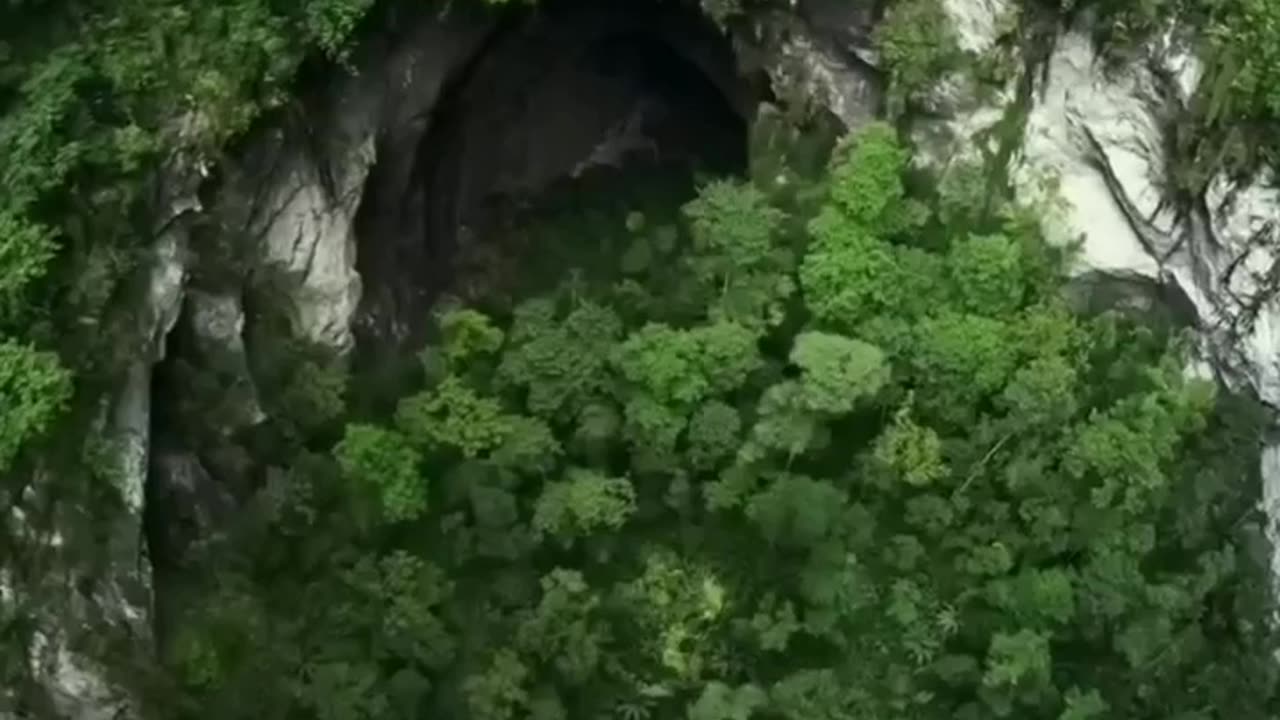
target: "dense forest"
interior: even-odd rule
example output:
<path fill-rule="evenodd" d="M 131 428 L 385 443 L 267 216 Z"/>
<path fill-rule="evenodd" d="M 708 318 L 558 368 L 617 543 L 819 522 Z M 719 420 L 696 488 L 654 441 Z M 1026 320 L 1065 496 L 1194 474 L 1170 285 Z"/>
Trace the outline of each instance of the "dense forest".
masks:
<path fill-rule="evenodd" d="M 350 421 L 331 452 L 303 451 L 240 535 L 229 566 L 214 564 L 193 596 L 203 600 L 175 642 L 175 667 L 198 717 L 418 717 L 425 713 L 474 717 L 915 718 L 1268 717 L 1276 675 L 1262 568 L 1242 549 L 1241 520 L 1250 514 L 1251 439 L 1248 409 L 1183 376 L 1176 335 L 1114 314 L 1075 318 L 1058 298 L 1058 259 L 1038 239 L 1032 220 L 1007 207 L 989 217 L 959 197 L 942 195 L 933 207 L 905 193 L 901 178 L 907 155 L 888 126 L 873 126 L 839 145 L 826 172 L 809 182 L 761 168 L 760 182 L 715 180 L 672 218 L 617 217 L 616 268 L 573 278 L 496 311 L 450 305 L 438 313 L 438 340 L 421 353 L 421 381 L 385 416 Z M 307 419 L 342 406 L 334 395 L 310 400 Z"/>
<path fill-rule="evenodd" d="M 152 667 L 122 661 L 149 718 L 367 718 L 797 720 L 962 718 L 1258 720 L 1280 716 L 1280 669 L 1268 544 L 1260 532 L 1258 451 L 1267 408 L 1191 373 L 1191 336 L 1165 313 L 1076 308 L 1065 291 L 1073 249 L 1045 242 L 1041 208 L 1018 202 L 989 168 L 946 183 L 914 168 L 907 130 L 931 81 L 960 58 L 936 0 L 895 0 L 885 5 L 876 40 L 889 83 L 884 119 L 836 139 L 809 119 L 764 109 L 752 120 L 746 173 L 696 179 L 691 193 L 653 192 L 652 178 L 579 195 L 528 221 L 519 278 L 487 278 L 489 292 L 445 295 L 432 310 L 430 339 L 389 382 L 385 374 L 308 360 L 273 394 L 276 418 L 258 450 L 271 466 L 252 502 L 184 560 Z M 12 1 L 0 8 L 0 493 L 6 512 L 44 507 L 41 522 L 75 523 L 90 547 L 102 535 L 94 514 L 117 505 L 99 426 L 100 400 L 141 341 L 116 309 L 131 298 L 147 229 L 176 194 L 174 167 L 184 163 L 210 174 L 257 120 L 289 104 L 300 68 L 344 66 L 373 5 L 365 0 L 174 2 L 169 0 Z M 1267 0 L 1027 0 L 1009 41 L 1034 48 L 1079 13 L 1096 14 L 1097 42 L 1113 60 L 1173 20 L 1197 29 L 1208 72 L 1180 141 L 1179 181 L 1196 188 L 1208 163 L 1245 176 L 1280 163 L 1280 4 Z M 33 641 L 48 562 L 12 523 L 0 535 L 0 680 L 18 718 L 43 713 L 23 652 Z M 705 12 L 727 25 L 750 15 L 754 4 L 706 0 Z M 995 61 L 975 73 L 1012 72 Z"/>

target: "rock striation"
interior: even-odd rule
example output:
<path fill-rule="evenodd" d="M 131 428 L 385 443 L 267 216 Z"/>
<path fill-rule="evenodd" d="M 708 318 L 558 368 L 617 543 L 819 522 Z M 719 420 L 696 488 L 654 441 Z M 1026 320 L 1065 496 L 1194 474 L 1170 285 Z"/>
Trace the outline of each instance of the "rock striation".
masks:
<path fill-rule="evenodd" d="M 1060 34 L 1029 90 L 1020 94 L 1012 84 L 992 92 L 993 102 L 973 103 L 972 97 L 950 98 L 943 91 L 937 120 L 925 123 L 920 135 L 929 150 L 925 161 L 945 173 L 952 164 L 968 162 L 1010 111 L 1025 113 L 1025 122 L 1010 157 L 1010 174 L 1018 194 L 1028 202 L 1045 203 L 1057 210 L 1044 215 L 1046 236 L 1063 243 L 1080 241 L 1081 250 L 1072 271 L 1082 292 L 1107 302 L 1161 303 L 1196 332 L 1201 342 L 1201 366 L 1232 390 L 1250 393 L 1272 409 L 1280 409 L 1280 307 L 1273 295 L 1280 267 L 1273 249 L 1280 238 L 1280 187 L 1269 173 L 1242 179 L 1217 170 L 1204 188 L 1187 192 L 1177 181 L 1174 133 L 1178 121 L 1184 118 L 1202 75 L 1202 66 L 1181 40 L 1178 27 L 1142 46 L 1134 61 L 1117 68 L 1100 57 L 1088 33 L 1089 17 L 1082 17 L 1077 26 Z M 1015 9 L 1007 0 L 947 0 L 945 6 L 954 19 L 961 47 L 977 56 L 993 50 L 1001 20 Z M 1272 540 L 1280 542 L 1280 445 L 1274 440 L 1263 449 L 1260 464 Z M 1279 553 L 1272 564 L 1280 576 Z"/>

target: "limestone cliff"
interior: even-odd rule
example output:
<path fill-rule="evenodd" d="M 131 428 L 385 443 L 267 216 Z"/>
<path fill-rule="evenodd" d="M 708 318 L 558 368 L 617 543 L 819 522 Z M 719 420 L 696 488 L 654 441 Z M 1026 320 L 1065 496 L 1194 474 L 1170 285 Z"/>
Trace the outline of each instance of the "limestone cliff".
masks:
<path fill-rule="evenodd" d="M 688 8 L 646 14 L 599 8 L 505 17 L 407 12 L 394 27 L 374 28 L 353 57 L 354 70 L 335 66 L 291 107 L 268 118 L 215 168 L 181 157 L 173 171 L 172 217 L 157 218 L 147 279 L 131 310 L 146 340 L 113 399 L 104 424 L 125 442 L 121 491 L 128 506 L 113 523 L 124 546 L 109 572 L 154 590 L 138 566 L 144 498 L 210 525 L 246 492 L 227 478 L 260 470 L 244 449 L 244 435 L 271 421 L 257 375 L 265 357 L 288 343 L 342 364 L 363 348 L 400 346 L 416 337 L 445 279 L 448 254 L 464 234 L 499 208 L 598 165 L 623 164 L 600 150 L 641 104 L 662 96 L 668 124 L 632 145 L 656 148 L 655 158 L 706 151 L 732 164 L 734 143 L 713 147 L 734 123 L 748 124 L 759 100 L 814 102 L 854 129 L 880 114 L 883 77 L 871 38 L 876 23 L 872 3 L 815 0 L 764 10 L 726 35 Z M 1082 241 L 1075 273 L 1081 293 L 1106 300 L 1166 304 L 1199 334 L 1205 372 L 1280 409 L 1280 309 L 1274 301 L 1280 193 L 1270 175 L 1240 179 L 1219 171 L 1193 194 L 1173 182 L 1174 133 L 1199 82 L 1200 66 L 1176 27 L 1144 45 L 1135 64 L 1115 69 L 1098 56 L 1084 16 L 1041 58 L 1008 58 L 1020 71 L 978 96 L 962 73 L 939 80 L 928 114 L 912 123 L 922 165 L 941 177 L 998 157 L 1023 200 L 1057 207 L 1045 220 L 1046 233 L 1061 242 Z M 55 637 L 32 659 L 68 718 L 121 717 L 104 672 L 86 667 Z M 991 52 L 1016 13 L 1012 0 L 946 0 L 961 49 L 974 59 Z M 668 96 L 638 67 L 599 68 L 620 36 L 662 52 L 696 81 Z M 91 601 L 141 628 L 150 628 L 152 606 L 122 596 Z M 1278 439 L 1259 458 L 1273 515 L 1280 519 L 1280 444 Z M 173 381 L 178 377 L 213 378 L 205 389 Z M 219 411 L 192 413 L 185 403 L 201 392 L 197 407 Z M 1006 131 L 1013 116 L 1023 118 L 1012 137 Z M 699 93 L 717 96 L 710 105 L 692 99 Z"/>

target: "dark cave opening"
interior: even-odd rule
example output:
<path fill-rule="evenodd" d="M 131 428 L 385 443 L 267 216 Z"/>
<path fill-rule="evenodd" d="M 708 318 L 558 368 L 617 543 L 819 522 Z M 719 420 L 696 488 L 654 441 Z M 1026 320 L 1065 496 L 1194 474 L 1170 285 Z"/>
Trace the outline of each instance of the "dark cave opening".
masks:
<path fill-rule="evenodd" d="M 661 183 L 672 196 L 692 197 L 697 178 L 741 173 L 746 169 L 748 126 L 760 101 L 770 99 L 766 77 L 742 73 L 728 37 L 693 5 L 673 0 L 608 5 L 581 0 L 548 0 L 533 8 L 512 2 L 493 17 L 437 18 L 421 21 L 442 46 L 421 54 L 444 79 L 437 89 L 409 98 L 417 84 L 382 70 L 408 102 L 382 115 L 374 142 L 375 161 L 361 192 L 354 226 L 356 267 L 363 287 L 354 328 L 352 413 L 386 409 L 380 401 L 397 398 L 420 365 L 410 352 L 424 340 L 433 304 L 454 285 L 459 235 L 495 235 L 495 254 L 509 255 L 501 232 L 583 188 L 605 197 L 635 178 Z M 198 335 L 191 298 L 169 340 L 168 355 L 153 376 L 152 455 L 148 476 L 145 528 L 156 585 L 155 630 L 162 643 L 185 603 L 183 592 L 200 592 L 199 581 L 188 587 L 193 550 L 215 536 L 273 471 L 274 454 L 259 447 L 291 447 L 276 436 L 288 425 L 262 413 L 259 394 L 259 367 L 244 365 L 257 332 L 279 339 L 289 333 L 258 318 L 253 304 L 272 301 L 224 287 L 218 278 L 206 278 L 205 305 L 220 312 L 199 321 L 230 333 L 227 348 L 209 348 Z M 311 125 L 283 123 L 284 145 L 311 143 Z M 415 35 L 408 30 L 385 41 L 391 46 Z M 327 95 L 319 91 L 311 106 L 324 109 Z M 227 352 L 242 340 L 250 347 Z M 271 155 L 251 160 L 273 164 Z M 320 122 L 316 129 L 338 132 Z"/>
<path fill-rule="evenodd" d="M 696 178 L 741 173 L 746 169 L 748 123 L 758 103 L 769 95 L 767 78 L 741 74 L 729 38 L 692 4 L 660 1 L 611 5 L 572 0 L 505 10 L 479 49 L 446 83 L 414 152 L 412 178 L 396 198 L 375 165 L 357 221 L 357 268 L 366 282 L 357 339 L 361 354 L 397 352 L 422 342 L 432 304 L 456 284 L 458 247 L 476 237 L 495 244 L 492 255 L 509 251 L 493 238 L 567 189 L 610 186 L 643 175 L 692 194 Z"/>

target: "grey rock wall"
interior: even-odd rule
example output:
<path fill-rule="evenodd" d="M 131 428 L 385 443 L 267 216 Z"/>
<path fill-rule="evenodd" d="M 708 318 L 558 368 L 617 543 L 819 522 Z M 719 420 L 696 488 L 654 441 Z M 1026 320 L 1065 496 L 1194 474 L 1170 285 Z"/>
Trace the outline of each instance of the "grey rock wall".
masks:
<path fill-rule="evenodd" d="M 1280 306 L 1272 295 L 1280 270 L 1274 250 L 1280 222 L 1280 191 L 1270 174 L 1242 180 L 1219 172 L 1202 192 L 1191 198 L 1174 190 L 1171 123 L 1183 115 L 1203 73 L 1199 61 L 1179 41 L 1181 28 L 1173 28 L 1142 48 L 1135 61 L 1122 68 L 1109 67 L 1094 51 L 1085 17 L 1080 28 L 1061 34 L 1030 96 L 1024 131 L 1009 168 L 1021 198 L 1048 206 L 1043 225 L 1048 237 L 1061 243 L 1082 240 L 1082 250 L 1072 271 L 1085 288 L 1122 288 L 1172 305 L 1199 334 L 1203 358 L 1197 365 L 1234 390 L 1251 393 L 1272 409 L 1280 409 Z M 943 102 L 942 120 L 921 133 L 930 151 L 925 160 L 940 169 L 972 157 L 972 149 L 1003 116 L 1018 94 L 1010 87 L 996 93 L 992 103 Z M 1009 0 L 947 0 L 963 48 L 979 54 L 990 51 L 1002 19 L 1013 9 Z M 1260 463 L 1273 541 L 1280 541 L 1280 444 L 1264 448 Z M 1280 577 L 1279 553 L 1272 564 Z"/>
<path fill-rule="evenodd" d="M 261 128 L 219 172 L 216 199 L 202 210 L 194 197 L 205 167 L 203 158 L 176 158 L 169 213 L 157 222 L 144 285 L 133 314 L 142 346 L 104 413 L 104 427 L 120 444 L 120 494 L 127 509 L 115 521 L 113 563 L 96 603 L 147 643 L 150 608 L 125 587 L 151 589 L 139 533 L 149 467 L 172 497 L 192 497 L 210 481 L 194 452 L 180 447 L 155 450 L 153 367 L 167 357 L 165 336 L 181 323 L 192 339 L 184 359 L 234 377 L 236 412 L 221 417 L 215 431 L 226 437 L 265 418 L 251 374 L 256 351 L 245 339 L 263 312 L 283 317 L 286 338 L 342 357 L 350 353 L 363 326 L 373 336 L 405 336 L 408 315 L 421 309 L 422 275 L 436 259 L 423 249 L 429 188 L 420 175 L 421 149 L 449 80 L 463 69 L 489 36 L 489 21 L 410 15 L 357 53 L 355 73 L 344 73 Z M 1023 198 L 1057 208 L 1045 216 L 1045 231 L 1059 242 L 1084 241 L 1076 273 L 1083 287 L 1116 286 L 1176 299 L 1202 339 L 1204 367 L 1229 385 L 1280 409 L 1280 310 L 1267 293 L 1279 270 L 1272 252 L 1280 218 L 1280 192 L 1270 176 L 1243 181 L 1222 175 L 1191 200 L 1171 193 L 1168 127 L 1200 80 L 1198 62 L 1169 36 L 1151 43 L 1141 61 L 1119 72 L 1107 72 L 1083 30 L 1061 35 L 1033 92 L 1009 171 Z M 805 99 L 827 108 L 851 129 L 873 120 L 880 104 L 880 77 L 872 44 L 871 4 L 808 0 L 794 13 L 761 16 L 753 37 L 738 37 L 740 70 L 763 69 L 782 100 Z M 916 125 L 921 162 L 944 173 L 994 150 L 994 129 L 1021 95 L 1012 83 L 979 97 L 960 75 L 941 79 L 928 115 Z M 64 716 L 78 718 L 129 717 L 104 668 L 71 650 L 65 636 L 45 635 L 31 662 Z M 964 51 L 985 54 L 1016 15 L 1014 0 L 944 0 Z M 668 38 L 693 64 L 709 72 L 739 113 L 749 113 L 754 99 L 699 49 L 698 37 L 673 33 Z M 1260 460 L 1272 516 L 1280 519 L 1280 442 L 1265 449 Z M 537 138 L 516 138 L 525 151 L 537 150 Z M 202 219 L 202 234 L 193 237 L 191 218 Z"/>

